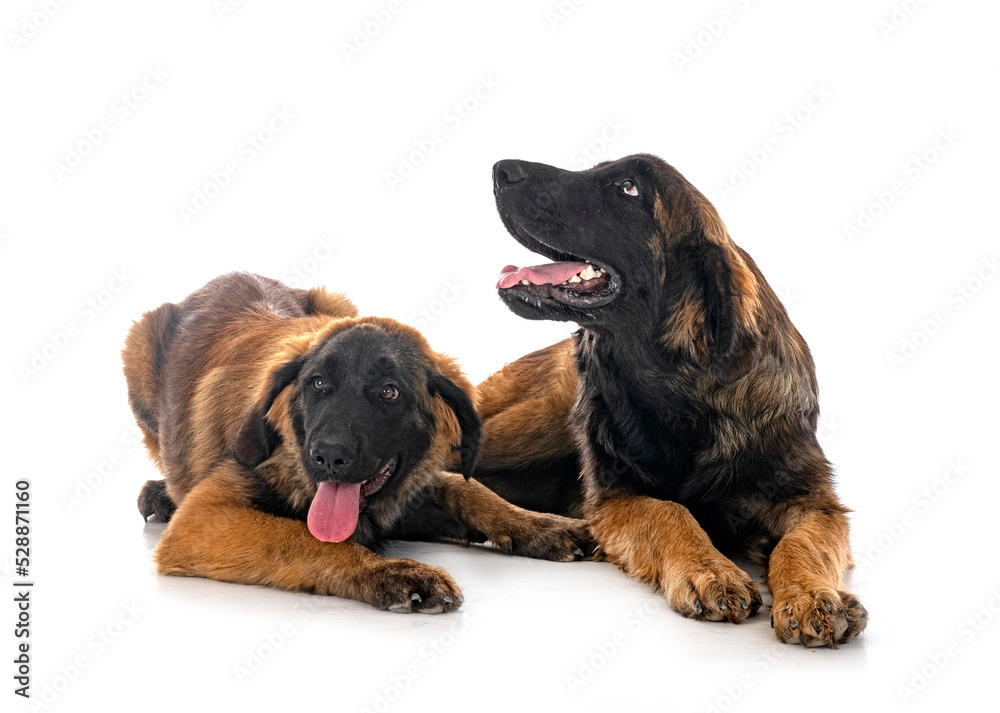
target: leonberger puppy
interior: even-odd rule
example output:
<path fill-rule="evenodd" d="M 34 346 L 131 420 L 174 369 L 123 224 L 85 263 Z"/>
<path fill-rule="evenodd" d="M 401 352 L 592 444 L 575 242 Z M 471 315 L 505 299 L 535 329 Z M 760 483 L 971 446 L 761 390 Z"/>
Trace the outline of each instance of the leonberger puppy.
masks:
<path fill-rule="evenodd" d="M 813 361 L 804 341 L 751 257 L 733 242 L 713 205 L 674 168 L 654 156 L 636 155 L 577 172 L 519 160 L 500 161 L 493 170 L 496 205 L 504 226 L 519 243 L 554 262 L 536 267 L 504 267 L 497 288 L 503 303 L 523 318 L 569 321 L 580 325 L 571 339 L 512 362 L 478 387 L 478 408 L 484 423 L 484 442 L 476 478 L 508 499 L 526 507 L 586 517 L 603 556 L 635 578 L 659 588 L 672 609 L 690 618 L 738 623 L 755 614 L 763 601 L 752 579 L 722 553 L 741 555 L 762 566 L 773 597 L 772 624 L 780 641 L 835 648 L 866 628 L 867 610 L 843 585 L 844 571 L 852 566 L 846 512 L 832 488 L 832 471 L 815 436 L 819 411 Z"/>
<path fill-rule="evenodd" d="M 130 330 L 123 353 L 129 401 L 150 454 L 166 479 L 146 482 L 137 501 L 141 515 L 169 522 L 154 553 L 159 572 L 340 596 L 396 612 L 438 613 L 457 609 L 464 601 L 459 588 L 444 569 L 377 553 L 388 538 L 490 542 L 512 553 L 556 560 L 575 560 L 591 547 L 583 521 L 522 510 L 468 478 L 475 466 L 482 428 L 471 398 L 472 388 L 453 360 L 432 350 L 419 332 L 391 319 L 360 317 L 347 297 L 321 289 L 299 290 L 257 275 L 234 272 L 214 280 L 178 304 L 167 303 L 144 315 Z M 441 472 L 456 446 L 462 475 Z"/>

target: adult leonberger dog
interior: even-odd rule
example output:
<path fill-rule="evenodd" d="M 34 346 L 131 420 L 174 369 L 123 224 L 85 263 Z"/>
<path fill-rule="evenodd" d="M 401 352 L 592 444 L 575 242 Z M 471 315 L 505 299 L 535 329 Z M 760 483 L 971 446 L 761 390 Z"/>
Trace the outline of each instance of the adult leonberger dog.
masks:
<path fill-rule="evenodd" d="M 672 167 L 654 156 L 636 155 L 576 173 L 526 161 L 502 160 L 493 169 L 496 204 L 505 227 L 521 244 L 555 262 L 534 267 L 506 267 L 497 286 L 502 300 L 520 317 L 576 322 L 580 328 L 571 339 L 512 362 L 478 387 L 484 438 L 477 478 L 512 502 L 537 509 L 586 516 L 602 554 L 631 576 L 660 588 L 672 609 L 688 617 L 737 623 L 756 613 L 763 601 L 752 579 L 721 552 L 744 555 L 762 566 L 773 597 L 772 623 L 779 640 L 812 646 L 844 644 L 866 627 L 867 612 L 855 596 L 845 591 L 842 576 L 852 566 L 846 512 L 832 489 L 832 471 L 815 436 L 819 409 L 814 367 L 808 348 L 751 257 L 734 244 L 714 207 Z"/>
<path fill-rule="evenodd" d="M 580 520 L 526 511 L 508 503 L 476 482 L 469 482 L 480 444 L 481 424 L 469 395 L 473 390 L 453 360 L 433 351 L 418 331 L 390 319 L 360 317 L 350 300 L 322 289 L 298 290 L 256 275 L 232 273 L 216 279 L 178 304 L 167 303 L 148 313 L 131 328 L 123 353 L 129 400 L 151 456 L 166 478 L 145 483 L 138 500 L 140 514 L 170 521 L 154 553 L 160 573 L 194 576 L 347 597 L 390 611 L 436 613 L 457 609 L 463 601 L 460 589 L 445 570 L 406 559 L 387 558 L 376 553 L 387 538 L 489 541 L 515 554 L 570 561 L 589 549 L 587 528 Z M 441 470 L 457 444 L 463 477 Z"/>

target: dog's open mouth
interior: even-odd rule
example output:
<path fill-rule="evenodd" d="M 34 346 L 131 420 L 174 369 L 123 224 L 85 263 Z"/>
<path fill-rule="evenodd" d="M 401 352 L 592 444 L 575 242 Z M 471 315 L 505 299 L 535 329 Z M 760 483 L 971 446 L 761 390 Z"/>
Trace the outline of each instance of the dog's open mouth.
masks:
<path fill-rule="evenodd" d="M 520 298 L 537 306 L 545 302 L 558 304 L 582 311 L 604 306 L 614 298 L 619 288 L 620 282 L 614 269 L 552 248 L 531 235 L 507 216 L 502 214 L 503 222 L 513 237 L 531 250 L 555 261 L 547 264 L 522 268 L 512 265 L 504 266 L 496 286 L 502 295 Z"/>
<path fill-rule="evenodd" d="M 589 308 L 599 306 L 609 301 L 617 290 L 616 283 L 607 269 L 582 261 L 564 261 L 529 267 L 505 266 L 496 286 L 498 290 L 519 292 L 525 296 L 541 300 L 551 300 L 574 308 Z"/>
<path fill-rule="evenodd" d="M 373 477 L 359 483 L 348 483 L 332 480 L 323 481 L 318 485 L 316 494 L 308 511 L 307 522 L 308 529 L 316 538 L 326 542 L 341 542 L 349 538 L 356 529 L 360 513 L 366 505 L 366 499 L 378 492 L 386 483 L 395 471 L 397 460 L 391 459 L 385 463 Z"/>
<path fill-rule="evenodd" d="M 396 459 L 391 459 L 385 463 L 375 476 L 365 481 L 361 485 L 360 493 L 361 499 L 361 507 L 363 510 L 365 498 L 369 497 L 381 489 L 393 474 L 396 466 Z"/>

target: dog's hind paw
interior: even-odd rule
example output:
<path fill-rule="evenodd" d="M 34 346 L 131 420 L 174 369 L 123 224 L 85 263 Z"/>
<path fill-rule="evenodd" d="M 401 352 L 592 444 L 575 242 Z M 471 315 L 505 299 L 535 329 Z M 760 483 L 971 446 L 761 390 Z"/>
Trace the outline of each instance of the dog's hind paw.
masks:
<path fill-rule="evenodd" d="M 160 522 L 168 522 L 176 509 L 176 505 L 170 498 L 166 491 L 166 480 L 149 480 L 143 485 L 137 500 L 138 510 L 146 521 L 151 515 L 155 515 Z"/>

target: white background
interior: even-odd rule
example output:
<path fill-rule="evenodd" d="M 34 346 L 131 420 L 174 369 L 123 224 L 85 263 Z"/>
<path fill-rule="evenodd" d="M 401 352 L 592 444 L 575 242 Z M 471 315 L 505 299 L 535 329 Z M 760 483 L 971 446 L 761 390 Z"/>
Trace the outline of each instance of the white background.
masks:
<path fill-rule="evenodd" d="M 13 695 L 13 482 L 32 481 L 32 667 L 34 700 L 54 710 L 217 708 L 411 711 L 612 709 L 642 703 L 654 710 L 936 710 L 994 697 L 1000 585 L 996 551 L 997 453 L 997 231 L 995 226 L 1000 8 L 989 2 L 596 2 L 408 2 L 320 3 L 219 2 L 11 2 L 3 7 L 0 88 L 0 260 L 3 296 L 3 543 L 2 706 L 28 707 Z M 118 353 L 131 320 L 164 301 L 177 301 L 219 273 L 239 269 L 346 291 L 364 312 L 412 321 L 478 380 L 520 355 L 565 337 L 572 325 L 521 321 L 503 307 L 492 289 L 501 266 L 539 262 L 507 236 L 494 212 L 490 168 L 500 158 L 522 158 L 577 169 L 641 150 L 665 157 L 716 203 L 735 240 L 753 255 L 813 350 L 821 387 L 823 445 L 837 469 L 859 563 L 849 583 L 872 613 L 867 633 L 839 651 L 780 646 L 773 637 L 766 609 L 742 626 L 686 621 L 665 609 L 657 596 L 604 563 L 555 564 L 439 545 L 400 544 L 394 552 L 446 567 L 464 588 L 467 603 L 457 614 L 434 617 L 376 612 L 360 603 L 153 574 L 149 555 L 163 526 L 142 523 L 133 501 L 153 468 L 135 443 Z M 196 216 L 181 216 L 198 191 L 213 197 Z M 858 236 L 847 231 L 864 213 L 874 217 Z M 392 19 L 374 34 L 372 12 Z M 239 173 L 219 178 L 231 161 Z"/>

